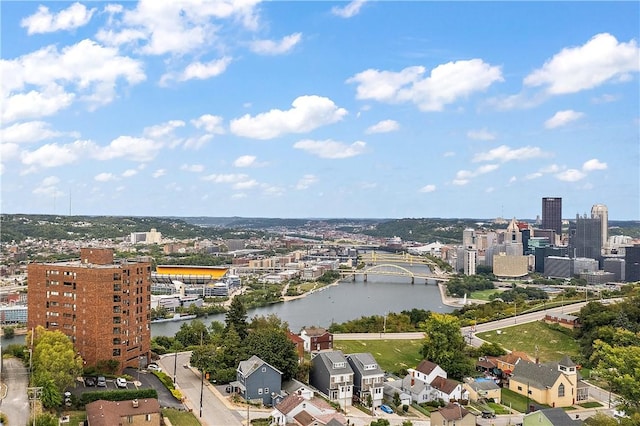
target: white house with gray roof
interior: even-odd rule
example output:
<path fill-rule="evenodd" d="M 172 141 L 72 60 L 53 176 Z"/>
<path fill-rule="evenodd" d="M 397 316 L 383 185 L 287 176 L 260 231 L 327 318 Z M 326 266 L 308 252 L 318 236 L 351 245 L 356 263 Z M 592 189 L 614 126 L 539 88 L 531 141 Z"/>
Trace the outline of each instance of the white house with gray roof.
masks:
<path fill-rule="evenodd" d="M 336 402 L 342 407 L 351 406 L 352 404 L 354 381 L 354 372 L 342 351 L 328 351 L 317 353 L 311 360 L 311 367 L 309 375 L 309 384 L 328 397 L 329 400 Z"/>
<path fill-rule="evenodd" d="M 354 372 L 354 392 L 362 403 L 367 404 L 369 397 L 371 397 L 372 408 L 379 407 L 382 403 L 384 395 L 384 372 L 379 366 L 374 357 L 369 353 L 348 354 L 346 358 Z"/>

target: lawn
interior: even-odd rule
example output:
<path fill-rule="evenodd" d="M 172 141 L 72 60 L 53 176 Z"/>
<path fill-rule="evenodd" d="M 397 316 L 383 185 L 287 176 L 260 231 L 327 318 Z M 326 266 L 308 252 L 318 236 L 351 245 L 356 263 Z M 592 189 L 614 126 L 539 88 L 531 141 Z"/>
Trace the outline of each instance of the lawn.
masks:
<path fill-rule="evenodd" d="M 552 329 L 542 322 L 533 322 L 488 332 L 478 333 L 477 336 L 486 341 L 498 343 L 504 348 L 512 351 L 514 350 L 526 352 L 530 357 L 535 358 L 536 352 L 541 362 L 558 361 L 566 354 L 570 357 L 575 359 L 579 353 L 579 346 L 575 339 L 561 332 Z"/>
<path fill-rule="evenodd" d="M 201 424 L 197 418 L 191 412 L 181 411 L 174 409 L 167 408 L 162 410 L 162 414 L 169 419 L 172 425 L 189 426 L 200 426 Z"/>
<path fill-rule="evenodd" d="M 489 297 L 494 294 L 500 293 L 502 291 L 495 289 L 488 289 L 484 290 L 472 291 L 468 297 L 471 299 L 473 299 L 489 301 L 490 299 Z"/>
<path fill-rule="evenodd" d="M 502 405 L 509 407 L 519 412 L 524 413 L 527 411 L 527 403 L 534 404 L 539 407 L 544 408 L 550 408 L 549 406 L 544 404 L 540 404 L 526 397 L 508 389 L 503 388 L 501 392 L 501 401 Z"/>
<path fill-rule="evenodd" d="M 84 411 L 71 411 L 67 412 L 62 412 L 63 417 L 65 415 L 69 416 L 69 423 L 66 425 L 75 426 L 83 425 L 85 420 L 86 420 L 86 412 Z"/>
<path fill-rule="evenodd" d="M 420 353 L 422 346 L 422 339 L 415 340 L 376 340 L 354 341 L 334 341 L 334 349 L 341 350 L 346 354 L 368 352 L 372 354 L 382 369 L 399 375 L 403 369 L 415 368 L 418 364 L 423 359 Z"/>

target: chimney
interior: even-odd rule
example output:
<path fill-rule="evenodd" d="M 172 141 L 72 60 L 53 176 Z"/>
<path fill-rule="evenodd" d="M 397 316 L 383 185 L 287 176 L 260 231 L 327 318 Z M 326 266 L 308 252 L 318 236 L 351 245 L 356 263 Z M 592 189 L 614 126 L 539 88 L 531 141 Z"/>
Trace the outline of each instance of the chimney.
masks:
<path fill-rule="evenodd" d="M 132 404 L 133 408 L 138 408 L 139 404 L 137 399 L 133 399 L 135 400 L 132 400 Z"/>

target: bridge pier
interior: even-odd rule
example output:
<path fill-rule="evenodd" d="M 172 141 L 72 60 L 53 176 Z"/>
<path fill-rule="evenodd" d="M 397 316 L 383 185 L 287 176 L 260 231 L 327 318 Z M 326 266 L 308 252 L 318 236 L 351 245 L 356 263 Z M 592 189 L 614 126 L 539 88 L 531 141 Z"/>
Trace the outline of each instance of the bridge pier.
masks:
<path fill-rule="evenodd" d="M 411 276 L 411 284 L 413 285 L 415 282 L 415 277 L 413 276 Z"/>
<path fill-rule="evenodd" d="M 352 282 L 355 282 L 356 280 L 356 276 L 355 272 L 352 276 Z"/>
<path fill-rule="evenodd" d="M 363 278 L 364 282 L 367 282 L 367 274 L 365 274 L 367 273 L 363 274 Z"/>

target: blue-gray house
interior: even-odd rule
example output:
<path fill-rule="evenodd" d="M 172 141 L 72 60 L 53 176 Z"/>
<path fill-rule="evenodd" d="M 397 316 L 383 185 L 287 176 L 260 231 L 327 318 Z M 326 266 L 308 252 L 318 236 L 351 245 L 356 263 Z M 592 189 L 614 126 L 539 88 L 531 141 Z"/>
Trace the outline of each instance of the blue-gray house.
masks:
<path fill-rule="evenodd" d="M 245 361 L 241 361 L 237 369 L 237 381 L 232 384 L 244 399 L 253 402 L 262 402 L 263 405 L 272 406 L 275 400 L 279 398 L 281 392 L 282 372 L 280 371 L 255 355 Z"/>

